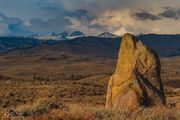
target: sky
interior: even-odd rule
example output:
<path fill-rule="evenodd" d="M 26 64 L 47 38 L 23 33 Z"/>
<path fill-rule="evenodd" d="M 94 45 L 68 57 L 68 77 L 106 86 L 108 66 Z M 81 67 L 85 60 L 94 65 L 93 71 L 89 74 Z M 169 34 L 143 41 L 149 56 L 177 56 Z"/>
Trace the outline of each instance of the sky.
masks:
<path fill-rule="evenodd" d="M 56 33 L 77 31 L 81 31 L 88 35 L 97 35 L 103 32 L 110 32 L 117 35 L 121 35 L 127 32 L 134 34 L 148 33 L 167 34 L 180 34 L 180 0 L 0 0 L 0 35 L 10 35 L 14 36 L 31 35 L 37 34 L 44 35 L 54 32 Z"/>

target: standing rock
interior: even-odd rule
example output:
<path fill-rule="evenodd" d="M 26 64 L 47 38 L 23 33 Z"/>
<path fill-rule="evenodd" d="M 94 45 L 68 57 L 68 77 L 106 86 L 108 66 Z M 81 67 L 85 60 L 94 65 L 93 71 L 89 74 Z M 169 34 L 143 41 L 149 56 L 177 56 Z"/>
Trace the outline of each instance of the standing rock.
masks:
<path fill-rule="evenodd" d="M 116 68 L 115 73 L 111 76 L 108 87 L 106 103 L 106 107 L 107 109 L 118 110 L 133 110 L 143 106 L 144 107 L 163 106 L 166 102 L 164 94 L 163 87 L 161 80 L 160 71 L 161 67 L 160 65 L 160 61 L 156 52 L 145 45 L 135 37 L 132 35 L 128 33 L 127 33 L 123 36 L 122 40 Z"/>

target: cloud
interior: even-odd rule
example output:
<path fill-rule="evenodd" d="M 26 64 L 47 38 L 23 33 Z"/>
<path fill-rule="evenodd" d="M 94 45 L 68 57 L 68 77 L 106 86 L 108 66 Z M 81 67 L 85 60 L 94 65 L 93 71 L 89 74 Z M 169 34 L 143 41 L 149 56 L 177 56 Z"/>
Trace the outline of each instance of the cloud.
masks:
<path fill-rule="evenodd" d="M 35 32 L 39 34 L 47 34 L 51 32 L 54 32 L 59 33 L 67 30 L 68 32 L 69 28 L 69 25 L 72 23 L 68 22 L 70 21 L 64 18 L 56 18 L 45 20 L 38 18 L 34 18 L 27 22 L 28 24 L 26 25 L 26 29 L 30 30 L 31 31 Z"/>
<path fill-rule="evenodd" d="M 165 18 L 173 19 L 178 20 L 176 19 L 180 19 L 180 8 L 174 8 L 168 7 L 164 7 L 165 11 L 164 11 L 161 13 L 159 15 Z"/>
<path fill-rule="evenodd" d="M 178 33 L 178 30 L 180 26 L 180 22 L 178 20 L 160 19 L 160 16 L 157 15 L 158 13 L 152 15 L 149 12 L 150 16 L 150 17 L 145 14 L 146 18 L 144 18 L 138 19 L 134 17 L 132 17 L 132 14 L 134 14 L 134 11 L 127 9 L 118 9 L 116 10 L 108 10 L 104 12 L 103 11 L 100 15 L 98 14 L 90 21 L 89 22 L 85 21 L 80 21 L 74 18 L 69 19 L 71 20 L 73 29 L 77 29 L 82 30 L 87 32 L 90 31 L 90 33 L 95 35 L 101 33 L 99 32 L 108 31 L 118 35 L 121 35 L 127 32 L 130 32 L 135 34 L 144 33 Z M 155 18 L 153 15 L 155 15 L 157 16 Z M 165 27 L 169 26 L 168 29 Z"/>
<path fill-rule="evenodd" d="M 7 24 L 5 24 L 1 22 L 0 23 L 0 35 L 7 35 L 8 32 L 9 34 L 9 30 Z"/>
<path fill-rule="evenodd" d="M 134 10 L 139 9 L 154 10 L 154 9 L 156 10 L 161 7 L 168 6 L 166 5 L 177 7 L 175 6 L 179 6 L 180 2 L 179 0 L 145 0 L 76 0 L 75 2 L 72 0 L 61 0 L 61 2 L 66 9 L 71 10 L 79 9 L 80 8 L 97 13 L 100 13 L 109 10 L 126 9 Z M 59 0 L 55 0 L 57 1 Z"/>
<path fill-rule="evenodd" d="M 0 34 L 5 35 L 11 34 L 12 35 L 23 35 L 23 34 L 25 35 L 29 33 L 30 32 L 24 29 L 23 21 L 21 19 L 14 17 L 9 17 L 1 13 L 0 14 L 0 25 L 1 29 Z"/>
<path fill-rule="evenodd" d="M 34 33 L 41 34 L 46 34 L 50 32 L 54 32 L 58 33 L 64 31 L 70 31 L 77 30 L 82 31 L 90 35 L 95 35 L 105 31 L 111 32 L 117 34 L 122 34 L 126 32 L 131 32 L 136 34 L 141 33 L 148 33 L 152 32 L 163 33 L 179 33 L 180 21 L 179 23 L 180 9 L 179 10 L 180 0 L 153 0 L 149 1 L 141 0 L 28 0 L 30 1 L 20 0 L 22 1 L 16 0 L 11 1 L 5 0 L 0 0 L 0 11 L 4 14 L 0 14 L 0 26 L 1 28 L 0 33 L 13 35 L 34 34 Z M 162 8 L 165 6 L 173 6 L 174 8 L 170 7 Z M 165 26 L 169 28 L 165 30 Z"/>
<path fill-rule="evenodd" d="M 101 28 L 99 27 L 104 27 L 99 25 L 100 24 L 91 24 L 91 22 L 97 17 L 95 16 L 90 13 L 91 12 L 84 9 L 77 9 L 75 10 L 72 12 L 70 12 L 72 13 L 64 18 L 69 21 L 71 23 L 69 27 L 71 31 L 77 30 L 82 31 L 85 33 L 89 34 L 90 35 L 94 34 L 96 31 L 96 33 L 98 32 L 99 33 Z"/>
<path fill-rule="evenodd" d="M 142 20 L 150 20 L 154 21 L 156 20 L 160 20 L 164 18 L 172 19 L 176 20 L 180 19 L 180 8 L 165 7 L 162 8 L 164 8 L 163 12 L 160 13 L 156 15 L 157 14 L 153 14 L 143 10 L 144 11 L 139 11 L 132 14 L 134 15 L 131 15 L 137 19 Z"/>
<path fill-rule="evenodd" d="M 80 17 L 74 16 L 70 16 L 66 17 L 71 23 L 70 28 L 73 30 L 77 29 L 84 32 L 89 34 L 91 35 L 95 35 L 99 34 L 104 31 L 114 32 L 115 31 L 120 28 L 123 28 L 123 21 L 118 21 L 122 18 L 117 18 L 118 16 L 121 17 L 126 16 L 127 11 L 123 11 L 122 13 L 119 13 L 119 11 L 108 11 L 101 13 L 101 15 L 97 14 L 92 16 L 91 14 L 82 14 L 84 15 Z M 87 18 L 91 18 L 92 19 L 87 19 Z M 85 12 L 88 13 L 90 12 Z"/>
<path fill-rule="evenodd" d="M 62 32 L 69 29 L 70 24 L 71 24 L 67 19 L 59 17 L 58 18 L 54 18 L 46 20 L 44 20 L 40 18 L 35 18 L 28 20 L 22 20 L 16 17 L 10 17 L 5 15 L 1 13 L 0 14 L 0 29 L 1 27 L 0 34 L 3 35 L 16 35 L 16 36 L 36 34 L 47 34 L 51 32 Z"/>
<path fill-rule="evenodd" d="M 42 6 L 41 9 L 46 10 L 48 10 L 53 11 L 57 9 L 56 7 L 50 6 Z"/>
<path fill-rule="evenodd" d="M 137 18 L 135 19 L 144 20 L 152 20 L 153 21 L 162 19 L 157 15 L 155 15 L 146 11 L 139 11 L 134 13 L 133 12 L 133 17 Z"/>
<path fill-rule="evenodd" d="M 79 21 L 84 23 L 85 24 L 89 24 L 89 22 L 93 20 L 93 18 L 94 20 L 96 16 L 94 16 L 90 13 L 91 12 L 84 9 L 77 9 L 71 12 L 69 12 L 70 14 L 65 17 L 68 18 L 71 22 L 71 19 L 74 19 L 79 20 Z"/>

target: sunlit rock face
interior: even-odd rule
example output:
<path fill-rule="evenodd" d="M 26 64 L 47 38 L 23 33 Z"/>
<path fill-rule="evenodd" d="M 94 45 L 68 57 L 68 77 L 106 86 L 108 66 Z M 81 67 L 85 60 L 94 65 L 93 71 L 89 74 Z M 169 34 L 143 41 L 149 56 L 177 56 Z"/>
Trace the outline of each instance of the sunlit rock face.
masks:
<path fill-rule="evenodd" d="M 161 67 L 160 65 L 160 61 L 156 52 L 145 45 L 135 37 L 132 35 L 128 33 L 127 33 L 123 36 L 122 40 L 119 53 L 118 58 L 116 69 L 114 74 L 111 76 L 108 87 L 106 103 L 106 108 L 108 109 L 119 110 L 132 110 L 144 106 L 144 107 L 161 106 L 165 105 L 165 99 L 162 82 L 161 81 L 160 71 Z"/>

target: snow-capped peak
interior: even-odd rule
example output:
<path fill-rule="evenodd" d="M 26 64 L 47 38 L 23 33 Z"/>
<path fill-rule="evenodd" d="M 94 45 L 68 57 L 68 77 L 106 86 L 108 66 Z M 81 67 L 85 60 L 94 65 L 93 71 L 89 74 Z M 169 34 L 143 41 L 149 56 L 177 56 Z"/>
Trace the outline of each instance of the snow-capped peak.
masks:
<path fill-rule="evenodd" d="M 115 38 L 120 36 L 118 36 L 108 32 L 105 32 L 101 34 L 96 37 L 105 38 Z"/>

